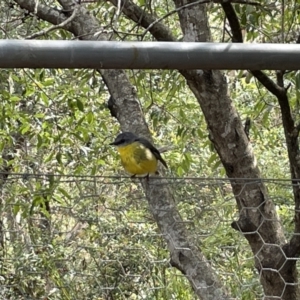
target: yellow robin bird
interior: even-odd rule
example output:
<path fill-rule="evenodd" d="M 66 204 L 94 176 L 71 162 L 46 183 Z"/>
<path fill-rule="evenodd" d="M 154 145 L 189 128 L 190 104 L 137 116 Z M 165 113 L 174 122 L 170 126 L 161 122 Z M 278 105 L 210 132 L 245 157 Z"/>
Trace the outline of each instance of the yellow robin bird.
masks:
<path fill-rule="evenodd" d="M 169 168 L 168 167 L 164 159 L 162 158 L 160 153 L 147 139 L 139 137 L 131 132 L 123 132 L 116 137 L 115 141 L 109 144 L 116 146 L 118 151 L 120 155 L 122 164 L 125 170 L 133 176 L 130 177 L 134 177 L 137 175 L 141 175 L 146 174 L 147 179 L 151 173 L 156 174 L 160 174 L 157 170 L 159 161 L 163 164 L 165 168 Z"/>

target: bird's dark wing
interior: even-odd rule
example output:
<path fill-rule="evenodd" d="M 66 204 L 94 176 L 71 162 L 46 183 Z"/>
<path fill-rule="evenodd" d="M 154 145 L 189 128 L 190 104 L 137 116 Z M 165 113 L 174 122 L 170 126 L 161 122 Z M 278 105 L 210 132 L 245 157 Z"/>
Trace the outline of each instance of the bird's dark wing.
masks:
<path fill-rule="evenodd" d="M 165 161 L 162 157 L 160 153 L 147 139 L 143 138 L 137 138 L 136 141 L 140 142 L 142 144 L 147 148 L 150 149 L 150 150 L 153 154 L 164 166 L 164 167 L 168 169 L 168 167 Z"/>

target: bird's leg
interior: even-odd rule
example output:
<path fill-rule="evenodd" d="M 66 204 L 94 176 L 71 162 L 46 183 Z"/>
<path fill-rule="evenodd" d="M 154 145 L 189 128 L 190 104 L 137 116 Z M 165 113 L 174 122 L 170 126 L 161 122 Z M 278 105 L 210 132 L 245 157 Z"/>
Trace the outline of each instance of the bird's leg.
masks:
<path fill-rule="evenodd" d="M 136 174 L 133 174 L 133 175 L 129 177 L 134 178 L 136 177 Z"/>
<path fill-rule="evenodd" d="M 149 172 L 144 178 L 148 181 L 149 181 Z"/>

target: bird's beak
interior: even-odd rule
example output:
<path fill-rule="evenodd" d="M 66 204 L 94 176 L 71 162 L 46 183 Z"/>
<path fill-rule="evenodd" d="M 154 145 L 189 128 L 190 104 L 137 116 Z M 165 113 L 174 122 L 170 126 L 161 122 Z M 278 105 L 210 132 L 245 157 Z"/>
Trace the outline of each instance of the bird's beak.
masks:
<path fill-rule="evenodd" d="M 111 145 L 115 145 L 115 140 L 114 142 L 108 144 Z"/>

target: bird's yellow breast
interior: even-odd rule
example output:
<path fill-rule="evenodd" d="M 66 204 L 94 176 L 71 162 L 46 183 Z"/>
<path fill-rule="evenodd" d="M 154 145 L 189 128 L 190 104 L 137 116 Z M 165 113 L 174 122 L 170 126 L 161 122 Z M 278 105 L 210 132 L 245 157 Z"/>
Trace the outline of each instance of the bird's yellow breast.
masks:
<path fill-rule="evenodd" d="M 157 165 L 158 163 L 156 158 L 153 154 L 150 149 L 147 148 L 142 144 L 138 142 L 135 142 L 125 146 L 121 146 L 117 147 L 119 153 L 121 158 L 122 164 L 125 170 L 129 173 L 139 175 L 151 173 L 155 173 L 157 170 Z"/>

